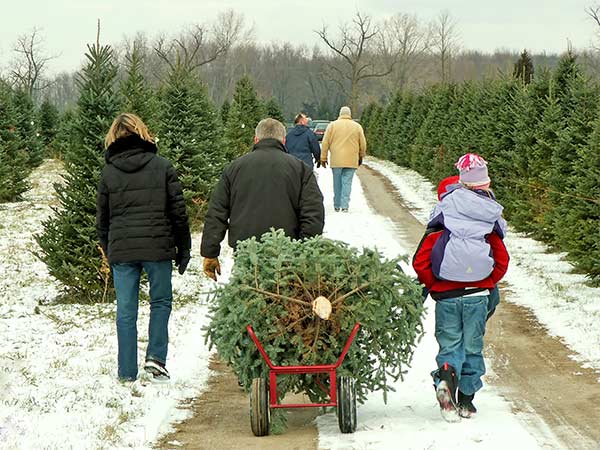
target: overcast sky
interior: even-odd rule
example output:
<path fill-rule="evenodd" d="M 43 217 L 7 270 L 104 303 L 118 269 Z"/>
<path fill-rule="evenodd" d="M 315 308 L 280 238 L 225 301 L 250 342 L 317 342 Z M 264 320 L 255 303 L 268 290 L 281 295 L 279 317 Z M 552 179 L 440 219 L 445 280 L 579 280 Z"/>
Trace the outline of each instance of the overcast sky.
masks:
<path fill-rule="evenodd" d="M 446 8 L 455 20 L 463 48 L 492 52 L 497 49 L 519 50 L 526 48 L 534 52 L 560 53 L 566 49 L 569 40 L 576 49 L 589 48 L 597 28 L 584 11 L 586 7 L 600 2 L 595 0 L 499 0 L 493 2 L 481 0 L 404 0 L 330 0 L 295 2 L 280 0 L 29 0 L 10 0 L 1 0 L 5 5 L 0 16 L 0 68 L 5 68 L 11 57 L 11 48 L 18 36 L 39 27 L 45 39 L 47 53 L 61 55 L 48 65 L 52 72 L 77 69 L 83 60 L 87 43 L 95 42 L 96 22 L 100 17 L 102 26 L 101 40 L 105 43 L 119 43 L 125 35 L 132 36 L 138 31 L 143 31 L 152 36 L 160 32 L 171 34 L 190 24 L 210 22 L 221 11 L 231 8 L 244 15 L 245 19 L 254 26 L 256 40 L 262 42 L 277 40 L 312 45 L 319 41 L 314 32 L 326 22 L 332 29 L 352 17 L 357 8 L 378 20 L 399 12 L 414 14 L 423 22 L 431 21 Z"/>

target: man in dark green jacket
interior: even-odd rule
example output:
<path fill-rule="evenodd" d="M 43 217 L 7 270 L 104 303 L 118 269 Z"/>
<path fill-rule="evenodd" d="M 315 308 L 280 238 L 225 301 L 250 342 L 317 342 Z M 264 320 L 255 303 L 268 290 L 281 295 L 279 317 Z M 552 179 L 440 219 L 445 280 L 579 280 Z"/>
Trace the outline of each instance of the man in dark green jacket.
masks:
<path fill-rule="evenodd" d="M 218 257 L 220 253 L 220 244 L 228 230 L 229 245 L 235 249 L 237 242 L 254 236 L 258 238 L 272 228 L 284 230 L 286 235 L 296 239 L 308 238 L 322 233 L 324 224 L 323 197 L 311 167 L 285 152 L 285 126 L 276 120 L 268 118 L 261 121 L 257 126 L 255 132 L 255 145 L 251 152 L 235 160 L 226 167 L 211 197 L 202 235 L 201 254 L 204 258 L 204 271 L 206 275 L 215 280 L 220 271 Z"/>

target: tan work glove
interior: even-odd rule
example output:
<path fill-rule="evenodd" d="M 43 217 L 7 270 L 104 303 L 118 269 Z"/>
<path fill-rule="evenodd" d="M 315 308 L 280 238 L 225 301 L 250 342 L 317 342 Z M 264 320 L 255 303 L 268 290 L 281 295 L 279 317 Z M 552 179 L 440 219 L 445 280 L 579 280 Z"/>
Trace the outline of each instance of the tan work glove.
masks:
<path fill-rule="evenodd" d="M 204 258 L 203 265 L 203 270 L 206 276 L 207 276 L 217 282 L 217 275 L 221 276 L 220 264 L 218 258 Z"/>
<path fill-rule="evenodd" d="M 320 161 L 321 167 L 326 168 L 327 166 L 327 160 L 322 160 Z"/>

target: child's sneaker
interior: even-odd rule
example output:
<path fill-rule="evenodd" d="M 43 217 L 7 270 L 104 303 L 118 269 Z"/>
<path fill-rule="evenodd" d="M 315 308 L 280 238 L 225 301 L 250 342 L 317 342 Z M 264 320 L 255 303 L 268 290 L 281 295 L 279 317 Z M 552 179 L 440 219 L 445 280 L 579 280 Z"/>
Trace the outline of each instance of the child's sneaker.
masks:
<path fill-rule="evenodd" d="M 477 410 L 473 403 L 474 394 L 469 395 L 463 394 L 459 389 L 458 394 L 458 413 L 461 417 L 466 418 L 471 418 L 475 416 L 477 412 Z"/>
<path fill-rule="evenodd" d="M 150 359 L 145 361 L 144 369 L 150 377 L 151 381 L 158 383 L 166 383 L 170 381 L 170 376 L 164 364 L 152 359 Z"/>
<path fill-rule="evenodd" d="M 446 362 L 438 370 L 438 377 L 440 381 L 436 388 L 436 397 L 439 403 L 442 416 L 446 421 L 453 422 L 460 420 L 457 409 L 456 398 L 457 383 L 455 369 Z"/>

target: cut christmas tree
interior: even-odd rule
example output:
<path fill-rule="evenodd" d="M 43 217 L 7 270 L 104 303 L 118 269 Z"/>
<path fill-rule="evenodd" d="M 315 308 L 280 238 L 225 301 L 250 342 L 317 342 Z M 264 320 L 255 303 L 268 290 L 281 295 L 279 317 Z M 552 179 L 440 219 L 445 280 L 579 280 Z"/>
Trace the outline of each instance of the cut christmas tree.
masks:
<path fill-rule="evenodd" d="M 366 249 L 360 251 L 340 242 L 318 237 L 302 241 L 291 240 L 278 230 L 262 235 L 260 242 L 253 238 L 240 243 L 236 251 L 234 269 L 229 283 L 218 289 L 211 307 L 212 320 L 207 330 L 207 338 L 217 349 L 221 358 L 229 363 L 243 385 L 249 389 L 254 378 L 267 376 L 268 370 L 255 345 L 246 332 L 246 326 L 251 325 L 274 365 L 310 365 L 335 363 L 356 322 L 362 323 L 359 332 L 338 372 L 356 379 L 357 397 L 362 403 L 369 391 L 382 390 L 385 400 L 387 392 L 393 389 L 389 382 L 401 378 L 410 364 L 414 349 L 422 333 L 423 302 L 420 287 L 399 269 L 400 258 L 387 260 L 374 250 Z M 307 374 L 284 376 L 278 384 L 278 392 L 282 398 L 288 392 L 306 392 L 313 402 L 323 402 L 329 394 L 318 387 L 319 382 L 327 387 L 327 376 Z"/>

